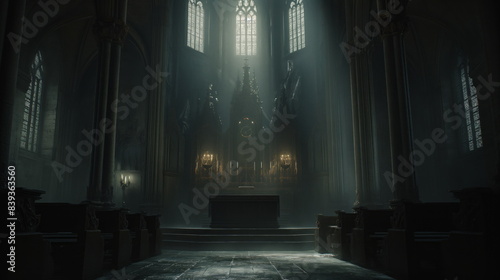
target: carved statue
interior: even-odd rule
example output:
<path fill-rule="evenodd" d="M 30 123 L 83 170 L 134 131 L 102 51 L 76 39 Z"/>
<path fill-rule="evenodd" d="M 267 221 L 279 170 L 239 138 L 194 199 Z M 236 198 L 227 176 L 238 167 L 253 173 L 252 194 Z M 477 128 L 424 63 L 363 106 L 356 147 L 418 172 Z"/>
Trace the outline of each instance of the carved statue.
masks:
<path fill-rule="evenodd" d="M 298 109 L 297 107 L 299 99 L 300 91 L 301 77 L 296 69 L 294 68 L 293 61 L 289 60 L 287 63 L 287 72 L 286 76 L 284 80 L 280 91 L 275 99 L 275 106 L 274 110 L 283 113 L 285 108 L 288 113 L 295 113 Z"/>

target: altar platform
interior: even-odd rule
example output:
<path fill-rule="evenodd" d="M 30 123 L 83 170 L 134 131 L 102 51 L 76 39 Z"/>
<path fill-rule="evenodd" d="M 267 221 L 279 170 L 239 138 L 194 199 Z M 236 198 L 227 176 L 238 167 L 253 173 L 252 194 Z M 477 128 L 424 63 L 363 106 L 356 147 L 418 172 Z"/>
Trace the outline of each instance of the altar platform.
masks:
<path fill-rule="evenodd" d="M 213 196 L 209 198 L 209 215 L 211 219 L 210 228 L 279 228 L 278 219 L 280 215 L 280 199 L 278 195 L 221 195 L 217 196 Z"/>
<path fill-rule="evenodd" d="M 311 227 L 291 227 L 289 228 L 161 228 L 163 240 L 162 238 L 163 249 L 172 250 L 198 250 L 221 251 L 244 250 L 254 251 L 277 250 L 289 251 L 314 250 L 314 234 L 315 228 Z"/>

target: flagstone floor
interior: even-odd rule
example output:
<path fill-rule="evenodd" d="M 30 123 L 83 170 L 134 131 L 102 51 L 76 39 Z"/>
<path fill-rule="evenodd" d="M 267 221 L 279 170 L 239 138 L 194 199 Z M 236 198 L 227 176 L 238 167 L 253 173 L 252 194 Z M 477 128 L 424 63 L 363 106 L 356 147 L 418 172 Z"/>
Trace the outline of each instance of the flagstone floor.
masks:
<path fill-rule="evenodd" d="M 288 252 L 254 251 L 178 251 L 166 250 L 159 256 L 135 263 L 117 271 L 111 271 L 96 280 L 151 280 L 155 279 L 198 280 L 214 280 L 247 279 L 270 280 L 310 280 L 314 279 L 335 280 L 359 280 L 363 279 L 384 280 L 394 280 L 390 277 L 340 260 L 328 254 L 319 254 L 313 251 Z"/>

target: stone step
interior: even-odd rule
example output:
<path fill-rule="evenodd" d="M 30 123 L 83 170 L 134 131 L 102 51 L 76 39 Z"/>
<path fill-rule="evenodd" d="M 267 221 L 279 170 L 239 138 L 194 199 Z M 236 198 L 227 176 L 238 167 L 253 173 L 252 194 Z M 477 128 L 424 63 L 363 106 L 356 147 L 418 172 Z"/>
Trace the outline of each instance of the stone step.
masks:
<path fill-rule="evenodd" d="M 234 228 L 219 228 L 215 229 L 207 228 L 162 228 L 163 240 L 163 249 L 190 250 L 312 250 L 314 247 L 314 232 L 315 228 L 281 228 L 277 229 L 255 228 L 246 228 L 242 229 Z"/>
<path fill-rule="evenodd" d="M 310 227 L 291 227 L 289 228 L 161 228 L 162 233 L 192 234 L 314 234 L 316 228 Z"/>

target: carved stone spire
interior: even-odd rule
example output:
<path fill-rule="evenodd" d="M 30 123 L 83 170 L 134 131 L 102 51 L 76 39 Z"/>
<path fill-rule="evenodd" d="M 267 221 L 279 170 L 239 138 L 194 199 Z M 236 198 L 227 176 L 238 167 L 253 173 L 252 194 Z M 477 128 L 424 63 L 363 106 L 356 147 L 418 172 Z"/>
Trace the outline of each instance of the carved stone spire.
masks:
<path fill-rule="evenodd" d="M 245 64 L 243 68 L 244 69 L 243 78 L 243 82 L 242 89 L 241 93 L 245 95 L 251 95 L 252 93 L 252 88 L 250 78 L 250 68 L 248 64 L 248 59 L 245 59 Z"/>
<path fill-rule="evenodd" d="M 258 88 L 255 76 L 251 77 L 250 71 L 250 67 L 248 64 L 248 59 L 245 59 L 245 63 L 243 67 L 243 78 L 241 84 L 240 82 L 239 75 L 234 93 L 231 104 L 231 119 L 230 123 L 234 124 L 239 122 L 243 117 L 252 118 L 258 118 L 255 116 L 260 116 L 262 112 L 262 108 L 261 107 L 262 103 L 259 97 L 258 92 Z"/>

